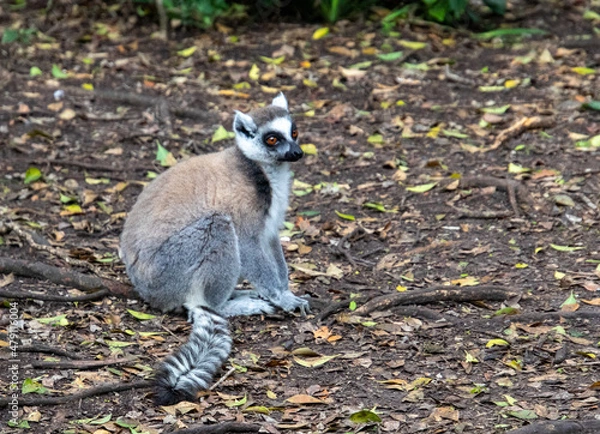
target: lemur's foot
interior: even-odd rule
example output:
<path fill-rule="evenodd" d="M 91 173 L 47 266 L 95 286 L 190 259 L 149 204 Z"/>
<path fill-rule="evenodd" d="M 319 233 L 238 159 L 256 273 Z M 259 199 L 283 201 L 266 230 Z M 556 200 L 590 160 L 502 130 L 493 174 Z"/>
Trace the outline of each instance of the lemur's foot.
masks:
<path fill-rule="evenodd" d="M 309 302 L 306 298 L 298 297 L 288 291 L 280 295 L 280 297 L 276 300 L 269 300 L 274 304 L 282 309 L 287 312 L 293 312 L 298 308 L 302 316 L 306 316 L 310 311 L 310 306 Z"/>

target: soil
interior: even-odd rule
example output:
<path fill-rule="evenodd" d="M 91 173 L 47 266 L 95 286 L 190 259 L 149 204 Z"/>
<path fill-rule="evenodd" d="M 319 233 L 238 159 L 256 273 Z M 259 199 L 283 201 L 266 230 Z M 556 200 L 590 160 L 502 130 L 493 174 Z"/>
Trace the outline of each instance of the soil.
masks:
<path fill-rule="evenodd" d="M 246 111 L 268 102 L 283 89 L 296 119 L 307 156 L 294 165 L 295 181 L 283 239 L 293 292 L 311 297 L 312 313 L 305 317 L 289 314 L 231 319 L 235 347 L 215 389 L 201 393 L 197 402 L 155 408 L 150 388 L 139 387 L 54 405 L 33 405 L 27 400 L 71 395 L 108 383 L 123 387 L 150 378 L 154 368 L 186 339 L 189 327 L 184 317 L 156 312 L 138 300 L 107 296 L 92 301 L 64 302 L 2 296 L 0 383 L 9 398 L 15 386 L 19 401 L 17 418 L 4 406 L 0 414 L 1 432 L 70 433 L 165 433 L 188 427 L 228 422 L 256 423 L 269 432 L 501 433 L 540 421 L 589 420 L 599 415 L 600 291 L 600 112 L 582 107 L 582 103 L 600 100 L 600 45 L 593 32 L 599 21 L 583 18 L 585 1 L 559 7 L 549 2 L 516 2 L 504 22 L 512 27 L 543 29 L 547 34 L 482 40 L 472 34 L 414 20 L 401 21 L 389 36 L 376 21 L 338 23 L 324 38 L 312 38 L 319 25 L 267 24 L 239 28 L 220 26 L 214 31 L 177 31 L 167 42 L 156 37 L 157 26 L 113 8 L 58 2 L 47 15 L 34 7 L 11 13 L 6 6 L 0 26 L 38 27 L 43 33 L 29 40 L 0 45 L 0 256 L 128 283 L 117 252 L 123 221 L 145 183 L 167 168 L 157 161 L 157 142 L 172 154 L 163 163 L 232 145 L 231 140 L 212 141 L 219 125 L 230 131 L 234 110 Z M 83 290 L 5 271 L 0 277 L 0 290 L 79 296 Z M 59 348 L 69 353 L 11 352 L 10 345 Z M 40 365 L 44 362 L 84 362 L 80 365 Z M 5 373 L 16 364 L 18 381 Z M 89 363 L 123 359 L 106 367 Z M 11 312 L 21 319 L 11 328 Z M 31 77 L 32 66 L 43 74 Z"/>

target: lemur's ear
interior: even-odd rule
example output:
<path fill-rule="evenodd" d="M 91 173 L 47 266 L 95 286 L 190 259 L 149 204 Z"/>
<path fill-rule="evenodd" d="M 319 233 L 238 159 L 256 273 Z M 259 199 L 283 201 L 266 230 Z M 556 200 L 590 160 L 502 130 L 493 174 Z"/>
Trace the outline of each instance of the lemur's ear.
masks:
<path fill-rule="evenodd" d="M 247 137 L 252 138 L 256 135 L 258 128 L 252 117 L 248 115 L 236 110 L 233 125 L 235 133 L 239 133 Z"/>
<path fill-rule="evenodd" d="M 288 110 L 288 103 L 286 98 L 282 92 L 280 92 L 272 101 L 272 105 L 275 106 L 280 107 L 286 110 Z"/>

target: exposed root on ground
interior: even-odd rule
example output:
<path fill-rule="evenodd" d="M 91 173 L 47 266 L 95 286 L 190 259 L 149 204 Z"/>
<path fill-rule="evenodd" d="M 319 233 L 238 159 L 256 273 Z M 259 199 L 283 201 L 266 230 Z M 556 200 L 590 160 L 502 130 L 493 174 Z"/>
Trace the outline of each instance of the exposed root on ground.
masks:
<path fill-rule="evenodd" d="M 80 392 L 68 395 L 51 397 L 21 397 L 19 400 L 19 406 L 40 406 L 61 405 L 67 403 L 110 393 L 122 392 L 127 390 L 151 388 L 153 384 L 151 381 L 143 380 L 138 382 L 122 383 L 124 382 L 103 384 L 99 386 L 90 388 Z M 0 398 L 0 408 L 7 407 L 13 398 Z"/>
<path fill-rule="evenodd" d="M 39 344 L 36 343 L 31 345 L 20 345 L 16 347 L 16 352 L 27 352 L 38 353 L 53 354 L 58 356 L 67 357 L 76 360 L 80 360 L 84 358 L 76 353 L 67 351 L 60 348 L 48 346 L 49 345 Z"/>
<path fill-rule="evenodd" d="M 90 369 L 121 364 L 134 362 L 139 358 L 131 356 L 119 359 L 93 360 L 82 360 L 68 361 L 46 362 L 42 362 L 36 361 L 32 362 L 32 367 L 38 369 Z"/>
<path fill-rule="evenodd" d="M 53 283 L 88 291 L 105 289 L 112 295 L 124 298 L 137 298 L 133 290 L 133 286 L 114 280 L 96 276 L 83 274 L 75 271 L 68 270 L 38 262 L 30 262 L 22 260 L 0 257 L 0 273 L 13 273 L 20 276 L 30 277 L 47 280 Z M 49 301 L 82 301 L 76 297 L 60 297 L 60 299 L 54 299 Z M 28 293 L 27 298 L 34 298 L 41 294 Z M 95 294 L 92 299 L 97 299 L 106 294 Z M 12 294 L 18 293 L 11 290 Z"/>
<path fill-rule="evenodd" d="M 386 295 L 374 298 L 365 304 L 356 309 L 353 313 L 357 315 L 367 315 L 372 312 L 377 311 L 389 310 L 390 308 L 403 305 L 418 304 L 426 304 L 444 301 L 462 302 L 483 301 L 503 301 L 516 296 L 520 295 L 520 292 L 512 291 L 500 286 L 494 285 L 485 285 L 470 287 L 466 287 L 446 286 L 445 285 Z"/>
<path fill-rule="evenodd" d="M 174 431 L 170 434 L 217 434 L 240 433 L 252 433 L 259 432 L 262 426 L 255 424 L 239 423 L 235 423 L 223 423 L 211 425 L 205 425 Z"/>

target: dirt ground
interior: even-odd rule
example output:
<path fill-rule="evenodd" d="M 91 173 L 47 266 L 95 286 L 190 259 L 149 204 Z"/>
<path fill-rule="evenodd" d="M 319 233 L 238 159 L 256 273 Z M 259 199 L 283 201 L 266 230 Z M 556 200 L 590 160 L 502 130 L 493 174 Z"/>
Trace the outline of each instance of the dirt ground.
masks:
<path fill-rule="evenodd" d="M 501 433 L 540 421 L 589 420 L 599 415 L 600 381 L 600 112 L 581 105 L 600 100 L 600 21 L 585 12 L 584 1 L 558 7 L 551 2 L 515 2 L 505 22 L 512 27 L 543 29 L 545 34 L 486 39 L 415 20 L 401 22 L 387 35 L 378 22 L 341 22 L 319 39 L 318 25 L 270 24 L 239 28 L 222 26 L 211 32 L 176 32 L 169 42 L 156 38 L 157 27 L 118 10 L 58 2 L 48 15 L 35 8 L 11 13 L 4 5 L 0 26 L 38 27 L 42 35 L 0 46 L 0 296 L 1 387 L 9 399 L 15 391 L 19 402 L 16 418 L 3 402 L 0 432 L 71 433 L 165 433 L 197 425 L 230 422 L 258 424 L 265 432 Z M 161 314 L 136 300 L 107 295 L 85 302 L 45 301 L 39 294 L 71 297 L 85 294 L 74 273 L 128 283 L 116 251 L 124 219 L 144 184 L 177 160 L 232 145 L 221 126 L 230 132 L 234 110 L 246 111 L 270 101 L 280 89 L 287 95 L 307 156 L 294 165 L 295 180 L 283 239 L 294 293 L 311 296 L 313 313 L 306 317 L 285 314 L 231 319 L 235 347 L 215 389 L 202 393 L 197 402 L 167 407 L 153 407 L 147 382 L 155 366 L 186 339 L 189 327 L 183 317 Z M 38 263 L 57 267 L 62 274 L 52 283 L 29 272 Z M 111 393 L 76 399 L 68 398 L 104 384 L 117 385 Z M 64 396 L 64 402 L 43 402 L 44 398 Z M 157 160 L 158 143 L 165 149 Z M 23 292 L 39 293 L 22 299 Z"/>

